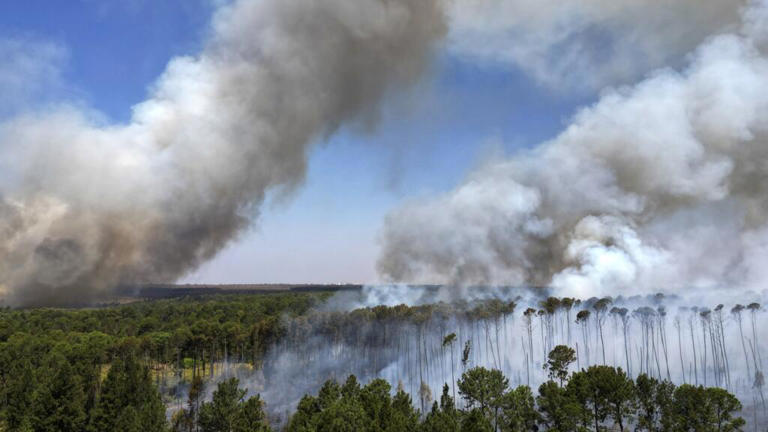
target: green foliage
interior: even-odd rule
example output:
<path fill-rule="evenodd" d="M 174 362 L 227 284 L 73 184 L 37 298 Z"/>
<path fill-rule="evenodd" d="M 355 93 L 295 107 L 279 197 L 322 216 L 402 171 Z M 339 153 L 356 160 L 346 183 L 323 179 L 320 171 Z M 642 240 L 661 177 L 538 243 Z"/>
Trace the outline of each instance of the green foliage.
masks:
<path fill-rule="evenodd" d="M 685 384 L 674 389 L 674 414 L 675 422 L 673 430 L 693 430 L 707 432 L 739 431 L 745 423 L 744 418 L 734 417 L 733 413 L 741 409 L 741 404 L 735 397 L 722 388 L 707 388 Z"/>
<path fill-rule="evenodd" d="M 636 380 L 635 389 L 637 408 L 637 430 L 654 431 L 671 431 L 674 423 L 674 416 L 673 409 L 674 405 L 673 393 L 675 389 L 674 385 L 668 381 L 660 381 L 645 374 L 641 374 Z"/>
<path fill-rule="evenodd" d="M 541 416 L 536 409 L 535 400 L 530 388 L 527 386 L 520 386 L 504 394 L 503 407 L 502 431 L 521 432 L 525 431 L 536 430 L 536 425 L 541 422 Z"/>
<path fill-rule="evenodd" d="M 498 370 L 493 369 L 491 370 L 481 367 L 477 367 L 471 369 L 464 373 L 458 383 L 459 392 L 465 400 L 469 407 L 479 407 L 484 413 L 493 408 L 501 406 L 503 396 L 508 387 L 508 379 Z"/>
<path fill-rule="evenodd" d="M 143 302 L 111 307 L 79 310 L 45 309 L 14 310 L 6 308 L 0 310 L 0 430 L 21 430 L 48 431 L 87 430 L 99 431 L 119 426 L 127 431 L 137 424 L 144 430 L 159 430 L 165 427 L 165 407 L 153 382 L 157 375 L 196 365 L 192 386 L 202 388 L 202 364 L 214 358 L 223 358 L 225 352 L 258 365 L 265 350 L 285 333 L 280 317 L 297 317 L 307 314 L 310 309 L 330 294 L 291 294 L 272 295 L 224 295 Z M 173 426 L 178 430 L 187 430 L 196 423 L 200 400 L 195 399 L 193 407 L 173 417 Z M 154 376 L 146 370 L 154 368 Z"/>
<path fill-rule="evenodd" d="M 547 381 L 539 387 L 539 394 L 536 399 L 540 414 L 539 423 L 548 430 L 561 432 L 576 431 L 578 425 L 582 425 L 586 429 L 590 421 L 588 410 L 584 409 L 577 402 L 573 394 L 572 385 L 570 382 L 567 390 L 561 387 L 553 381 Z"/>
<path fill-rule="evenodd" d="M 457 384 L 459 392 L 466 402 L 468 407 L 473 408 L 477 407 L 480 411 L 494 426 L 498 424 L 498 419 L 499 411 L 504 407 L 504 397 L 508 387 L 508 379 L 498 370 L 493 369 L 491 370 L 481 367 L 475 367 L 464 373 Z"/>
<path fill-rule="evenodd" d="M 544 368 L 548 370 L 548 372 L 550 379 L 558 379 L 561 385 L 562 385 L 568 375 L 568 368 L 576 359 L 576 351 L 569 347 L 564 345 L 558 345 L 549 353 L 547 362 Z"/>
<path fill-rule="evenodd" d="M 447 383 L 443 388 L 439 406 L 437 400 L 433 404 L 432 409 L 427 415 L 420 429 L 424 432 L 458 432 L 460 425 L 460 413 L 455 407 L 454 400 L 450 395 Z"/>
<path fill-rule="evenodd" d="M 200 408 L 199 419 L 198 423 L 202 432 L 266 432 L 270 430 L 267 424 L 265 415 L 263 411 L 263 403 L 259 396 L 252 397 L 246 400 L 247 389 L 239 389 L 239 382 L 235 377 L 218 384 L 217 390 L 213 394 L 212 401 L 203 403 Z"/>
<path fill-rule="evenodd" d="M 123 427 L 137 427 L 138 430 L 152 432 L 165 430 L 165 407 L 152 381 L 147 367 L 139 363 L 133 355 L 129 355 L 124 359 L 118 357 L 113 364 L 103 384 L 103 389 L 93 414 L 91 428 L 96 431 L 119 430 Z"/>
<path fill-rule="evenodd" d="M 410 396 L 399 390 L 393 398 L 390 394 L 391 386 L 383 380 L 373 380 L 367 385 L 361 388 L 354 376 L 350 376 L 342 386 L 331 380 L 327 381 L 320 390 L 317 397 L 307 395 L 300 401 L 297 409 L 288 426 L 288 431 L 332 431 L 336 432 L 347 431 L 417 431 L 419 424 L 419 414 L 413 407 Z"/>
<path fill-rule="evenodd" d="M 443 322 L 458 311 L 445 305 L 378 307 L 362 309 L 350 313 L 320 312 L 311 309 L 324 295 L 290 294 L 258 296 L 222 296 L 159 301 L 88 310 L 0 310 L 0 431 L 166 431 L 205 431 L 260 432 L 270 430 L 260 396 L 248 398 L 235 379 L 220 382 L 210 402 L 204 402 L 204 385 L 213 372 L 205 367 L 227 355 L 239 357 L 260 369 L 264 353 L 273 343 L 287 338 L 295 344 L 310 330 L 355 341 L 359 334 L 345 329 L 400 321 L 421 327 L 433 317 Z M 327 380 L 316 396 L 308 395 L 301 399 L 286 428 L 290 431 L 528 431 L 535 430 L 578 431 L 634 428 L 649 431 L 686 431 L 721 432 L 741 430 L 745 421 L 736 415 L 741 408 L 739 401 L 725 390 L 672 384 L 642 375 L 634 383 L 621 369 L 597 365 L 569 375 L 567 371 L 575 356 L 571 348 L 559 345 L 551 352 L 546 366 L 552 380 L 541 385 L 536 396 L 525 386 L 509 389 L 507 378 L 500 371 L 471 366 L 471 342 L 461 341 L 451 332 L 441 342 L 453 352 L 454 343 L 460 343 L 463 373 L 457 384 L 462 401 L 458 408 L 448 385 L 443 386 L 439 401 L 431 402 L 431 390 L 424 384 L 417 395 L 427 409 L 423 413 L 414 408 L 412 397 L 401 388 L 393 393 L 391 385 L 380 378 L 363 385 L 352 375 L 342 384 Z M 155 384 L 164 373 L 180 374 L 184 366 L 190 368 L 187 408 L 174 413 L 168 426 L 165 416 L 166 407 Z M 504 319 L 516 305 L 492 301 L 461 311 L 478 320 Z M 577 302 L 551 298 L 543 306 L 547 314 L 562 308 L 570 310 Z M 590 319 L 590 310 L 580 311 L 576 318 L 585 325 Z M 604 313 L 607 303 L 593 308 L 594 314 Z"/>
<path fill-rule="evenodd" d="M 482 410 L 478 408 L 474 408 L 464 414 L 461 424 L 461 432 L 493 432 L 494 428 L 490 421 Z"/>
<path fill-rule="evenodd" d="M 69 363 L 60 355 L 52 355 L 47 361 L 46 378 L 44 382 L 38 382 L 39 388 L 35 395 L 33 407 L 34 415 L 35 430 L 43 432 L 74 432 L 81 431 L 85 428 L 87 419 L 85 408 L 86 398 L 79 376 L 75 375 Z"/>

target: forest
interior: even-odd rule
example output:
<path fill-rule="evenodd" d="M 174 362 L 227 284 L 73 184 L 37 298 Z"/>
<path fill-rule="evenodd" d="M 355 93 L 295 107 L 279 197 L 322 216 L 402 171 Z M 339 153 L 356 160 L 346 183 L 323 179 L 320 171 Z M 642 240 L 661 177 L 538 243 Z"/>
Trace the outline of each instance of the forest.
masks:
<path fill-rule="evenodd" d="M 760 304 L 706 307 L 683 305 L 683 300 L 659 295 L 640 298 L 577 299 L 507 294 L 464 302 L 346 308 L 331 306 L 338 293 L 290 293 L 258 295 L 213 295 L 141 302 L 90 309 L 3 309 L 0 314 L 0 430 L 48 431 L 165 430 L 185 431 L 336 430 L 600 430 L 608 428 L 652 430 L 737 430 L 764 425 L 763 370 L 759 332 L 763 313 Z"/>

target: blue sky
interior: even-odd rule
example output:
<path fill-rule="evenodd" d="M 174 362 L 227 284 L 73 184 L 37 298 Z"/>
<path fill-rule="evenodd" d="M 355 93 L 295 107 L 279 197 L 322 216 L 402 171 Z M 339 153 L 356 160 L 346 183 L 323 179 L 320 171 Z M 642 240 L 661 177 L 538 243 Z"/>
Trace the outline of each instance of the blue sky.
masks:
<path fill-rule="evenodd" d="M 377 234 L 386 213 L 403 201 L 450 189 L 484 158 L 532 146 L 557 134 L 577 107 L 595 98 L 593 94 L 540 87 L 532 78 L 511 67 L 469 61 L 441 50 L 432 69 L 417 87 L 389 96 L 383 106 L 380 121 L 372 132 L 352 126 L 340 130 L 326 142 L 319 143 L 311 153 L 306 183 L 287 199 L 269 201 L 253 229 L 213 260 L 185 279 L 189 282 L 209 283 L 280 282 L 372 282 L 376 277 Z M 77 0 L 58 2 L 47 0 L 29 0 L 22 2 L 0 2 L 0 39 L 24 39 L 56 46 L 59 52 L 57 84 L 50 94 L 74 100 L 99 111 L 111 122 L 128 121 L 132 106 L 145 98 L 147 91 L 173 56 L 196 54 L 205 40 L 207 23 L 214 8 L 209 0 L 119 1 Z"/>

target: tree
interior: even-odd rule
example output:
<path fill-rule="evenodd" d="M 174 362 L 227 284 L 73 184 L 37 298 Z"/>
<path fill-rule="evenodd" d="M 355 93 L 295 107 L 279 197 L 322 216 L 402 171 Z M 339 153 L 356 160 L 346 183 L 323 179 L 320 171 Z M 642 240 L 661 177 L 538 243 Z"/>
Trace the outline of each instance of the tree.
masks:
<path fill-rule="evenodd" d="M 714 419 L 708 403 L 704 387 L 684 384 L 676 388 L 674 395 L 674 404 L 675 430 L 687 431 L 691 430 L 698 431 L 709 431 Z"/>
<path fill-rule="evenodd" d="M 432 409 L 425 419 L 421 429 L 424 432 L 458 432 L 460 424 L 459 419 L 459 413 L 455 408 L 454 402 L 448 392 L 449 388 L 444 384 L 439 406 L 436 400 L 433 404 Z"/>
<path fill-rule="evenodd" d="M 490 421 L 480 408 L 474 408 L 464 415 L 461 425 L 461 432 L 492 432 L 495 430 Z"/>
<path fill-rule="evenodd" d="M 31 427 L 31 419 L 32 413 L 34 388 L 33 369 L 31 364 L 28 359 L 22 358 L 14 362 L 10 372 L 6 398 L 5 417 L 8 426 L 10 430 L 21 430 L 27 427 Z"/>
<path fill-rule="evenodd" d="M 594 419 L 594 414 L 593 407 L 590 405 L 594 397 L 593 387 L 585 370 L 573 373 L 567 384 L 565 390 L 565 395 L 568 401 L 573 402 L 573 410 L 569 413 L 574 421 L 580 426 L 582 430 L 588 430 Z M 558 385 L 552 381 L 549 381 L 556 386 Z"/>
<path fill-rule="evenodd" d="M 645 374 L 640 374 L 636 380 L 636 394 L 638 405 L 638 413 L 637 426 L 639 430 L 653 431 L 657 430 L 657 426 L 661 414 L 656 399 L 656 395 L 659 383 L 656 379 Z"/>
<path fill-rule="evenodd" d="M 540 416 L 537 421 L 547 430 L 561 432 L 568 432 L 577 430 L 578 419 L 580 411 L 578 406 L 569 396 L 563 388 L 553 381 L 550 380 L 540 385 L 536 399 L 536 403 L 540 412 Z M 586 429 L 589 419 L 585 418 L 583 423 Z"/>
<path fill-rule="evenodd" d="M 558 345 L 549 353 L 547 362 L 544 368 L 548 370 L 549 379 L 558 379 L 561 387 L 568 375 L 568 368 L 576 359 L 576 354 L 573 349 L 564 345 Z"/>
<path fill-rule="evenodd" d="M 536 409 L 534 396 L 528 386 L 518 386 L 518 387 L 506 393 L 503 400 L 503 407 L 502 430 L 514 432 L 519 432 L 535 430 L 536 426 L 540 419 L 540 415 Z"/>
<path fill-rule="evenodd" d="M 471 350 L 471 340 L 467 340 L 465 343 L 462 354 L 462 366 L 465 371 L 467 367 L 469 362 L 469 358 Z"/>
<path fill-rule="evenodd" d="M 583 350 L 586 360 L 585 364 L 589 364 L 589 338 L 588 323 L 591 312 L 585 309 L 578 312 L 576 316 L 576 322 L 581 324 L 583 344 Z"/>
<path fill-rule="evenodd" d="M 213 394 L 212 402 L 205 402 L 200 406 L 199 423 L 203 432 L 233 432 L 240 413 L 240 405 L 247 391 L 238 388 L 239 381 L 235 378 L 231 378 L 218 384 L 217 390 Z"/>
<path fill-rule="evenodd" d="M 604 367 L 590 368 L 594 375 L 591 380 L 597 389 L 597 393 L 604 397 L 608 406 L 609 415 L 618 426 L 621 432 L 624 432 L 625 421 L 631 420 L 636 410 L 634 382 L 620 368 Z"/>
<path fill-rule="evenodd" d="M 142 432 L 141 425 L 141 421 L 135 407 L 129 406 L 119 412 L 119 416 L 115 422 L 115 431 L 128 432 Z"/>
<path fill-rule="evenodd" d="M 85 397 L 79 377 L 75 375 L 68 361 L 60 355 L 57 355 L 47 361 L 50 368 L 57 368 L 50 380 L 41 384 L 35 396 L 34 409 L 34 418 L 35 430 L 39 432 L 79 432 L 85 428 L 87 418 L 85 410 Z"/>
<path fill-rule="evenodd" d="M 392 401 L 391 419 L 387 426 L 384 430 L 392 432 L 401 431 L 407 432 L 417 430 L 419 414 L 414 408 L 410 396 L 402 390 L 398 390 Z"/>
<path fill-rule="evenodd" d="M 126 422 L 135 420 L 141 431 L 152 432 L 165 430 L 165 407 L 152 381 L 147 367 L 139 363 L 133 354 L 126 354 L 125 359 L 118 357 L 113 363 L 103 385 L 103 391 L 97 404 L 92 421 L 92 428 L 97 431 L 118 430 L 119 422 Z"/>
<path fill-rule="evenodd" d="M 203 394 L 204 386 L 202 379 L 199 375 L 193 375 L 188 392 L 187 408 L 180 410 L 173 415 L 171 419 L 171 427 L 174 432 L 190 432 L 199 430 L 199 425 L 198 420 L 199 416 L 201 399 Z"/>
<path fill-rule="evenodd" d="M 713 430 L 720 432 L 738 431 L 745 423 L 744 419 L 740 417 L 734 417 L 733 413 L 741 410 L 742 406 L 738 399 L 727 391 L 721 388 L 708 388 L 705 390 L 708 401 L 711 405 L 715 422 Z"/>
<path fill-rule="evenodd" d="M 741 313 L 746 308 L 740 304 L 736 304 L 731 310 L 732 315 L 735 317 L 738 324 L 739 329 L 739 333 L 744 356 L 748 379 L 752 377 L 745 340 L 743 332 L 743 328 L 742 317 Z"/>
<path fill-rule="evenodd" d="M 442 344 L 443 348 L 449 347 L 451 352 L 450 351 L 451 365 L 451 385 L 453 392 L 453 398 L 455 401 L 455 384 L 454 367 L 454 363 L 453 348 L 456 341 L 457 337 L 455 333 L 451 333 L 444 337 Z"/>
<path fill-rule="evenodd" d="M 716 388 L 708 388 L 683 384 L 674 391 L 675 430 L 719 431 L 727 431 L 738 430 L 744 424 L 744 420 L 739 417 L 734 418 L 733 413 L 741 409 L 741 405 L 738 400 L 725 390 Z"/>
<path fill-rule="evenodd" d="M 299 402 L 296 411 L 292 416 L 289 422 L 287 430 L 290 432 L 305 432 L 315 430 L 315 417 L 320 413 L 322 409 L 317 398 L 306 394 Z"/>
<path fill-rule="evenodd" d="M 419 389 L 419 396 L 423 410 L 426 411 L 426 409 L 432 401 L 432 392 L 430 387 L 425 381 L 421 381 Z"/>
<path fill-rule="evenodd" d="M 630 416 L 633 412 L 634 401 L 633 384 L 623 371 L 609 366 L 597 365 L 573 374 L 566 388 L 569 395 L 579 404 L 580 410 L 579 418 L 585 428 L 587 417 L 591 417 L 595 431 L 599 431 L 601 425 L 609 415 L 622 430 L 624 418 Z"/>
<path fill-rule="evenodd" d="M 462 378 L 458 381 L 459 392 L 465 400 L 469 408 L 478 407 L 483 414 L 490 420 L 492 419 L 494 427 L 498 427 L 498 415 L 499 411 L 503 406 L 503 398 L 508 386 L 508 379 L 498 370 L 493 369 L 491 370 L 481 367 L 475 367 L 462 374 Z"/>
<path fill-rule="evenodd" d="M 389 421 L 391 406 L 391 398 L 390 393 L 391 387 L 389 383 L 382 379 L 374 379 L 359 391 L 359 397 L 368 417 L 372 420 L 374 424 L 379 424 L 383 429 Z"/>
<path fill-rule="evenodd" d="M 603 330 L 602 326 L 605 318 L 605 312 L 608 306 L 612 301 L 611 297 L 606 297 L 599 300 L 592 306 L 595 311 L 595 323 L 600 336 L 602 351 L 603 364 L 606 364 L 605 347 L 603 335 Z"/>

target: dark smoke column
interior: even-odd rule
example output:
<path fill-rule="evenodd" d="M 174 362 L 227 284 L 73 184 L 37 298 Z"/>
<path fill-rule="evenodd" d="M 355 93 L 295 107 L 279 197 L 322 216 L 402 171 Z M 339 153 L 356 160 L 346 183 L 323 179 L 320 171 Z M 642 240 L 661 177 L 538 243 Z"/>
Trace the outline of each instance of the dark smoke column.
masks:
<path fill-rule="evenodd" d="M 343 122 L 374 118 L 378 102 L 389 89 L 416 81 L 429 60 L 431 47 L 445 32 L 444 18 L 438 0 L 239 0 L 217 12 L 212 24 L 212 35 L 204 51 L 196 57 L 173 58 L 147 101 L 135 106 L 131 122 L 126 125 L 105 125 L 88 112 L 73 106 L 17 117 L 0 125 L 0 161 L 0 166 L 10 179 L 0 186 L 0 286 L 5 292 L 6 302 L 17 305 L 85 303 L 121 283 L 173 281 L 213 256 L 252 222 L 267 192 L 286 193 L 304 180 L 308 147 L 334 132 Z"/>

